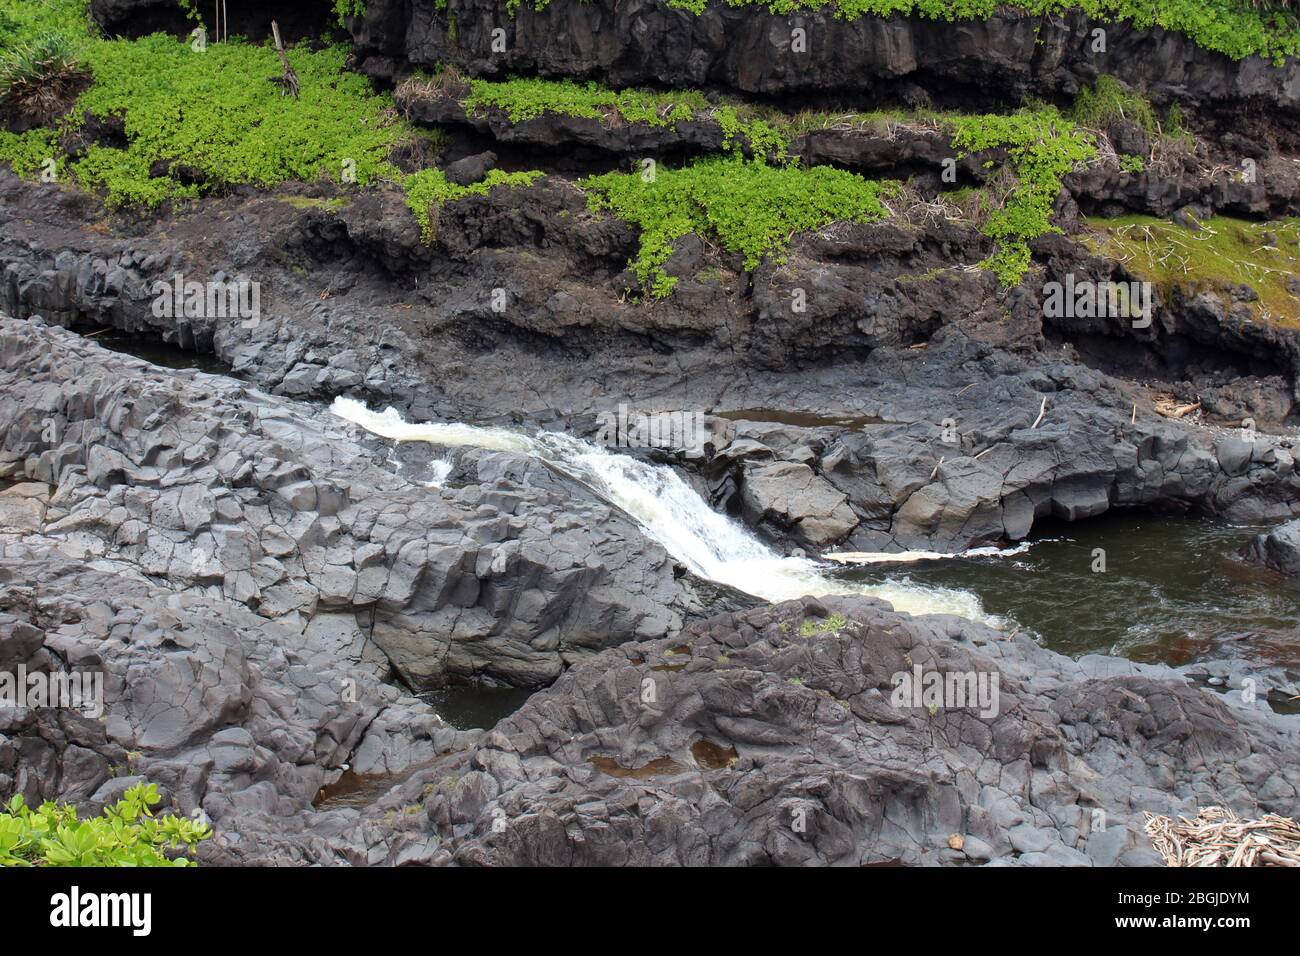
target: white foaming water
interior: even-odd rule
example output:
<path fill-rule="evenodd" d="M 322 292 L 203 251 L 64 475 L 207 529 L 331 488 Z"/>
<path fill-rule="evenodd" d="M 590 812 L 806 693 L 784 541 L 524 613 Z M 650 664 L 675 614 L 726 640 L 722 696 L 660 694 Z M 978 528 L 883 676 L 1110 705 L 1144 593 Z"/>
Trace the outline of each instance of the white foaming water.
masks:
<path fill-rule="evenodd" d="M 1004 622 L 984 613 L 978 597 L 969 591 L 932 587 L 888 580 L 871 584 L 838 579 L 825 565 L 809 559 L 780 556 L 739 523 L 713 510 L 672 468 L 646 463 L 561 433 L 543 432 L 533 438 L 505 429 L 452 424 L 421 424 L 406 422 L 394 408 L 376 413 L 354 399 L 335 398 L 331 412 L 377 435 L 397 441 L 419 441 L 448 446 L 468 446 L 522 453 L 544 460 L 562 472 L 588 485 L 601 497 L 630 515 L 652 539 L 697 574 L 773 602 L 806 596 L 859 595 L 885 599 L 898 610 L 914 614 L 949 613 L 999 626 Z M 950 557 L 933 552 L 871 555 L 868 563 L 902 562 Z M 969 555 L 1018 553 L 1022 550 L 974 549 Z"/>

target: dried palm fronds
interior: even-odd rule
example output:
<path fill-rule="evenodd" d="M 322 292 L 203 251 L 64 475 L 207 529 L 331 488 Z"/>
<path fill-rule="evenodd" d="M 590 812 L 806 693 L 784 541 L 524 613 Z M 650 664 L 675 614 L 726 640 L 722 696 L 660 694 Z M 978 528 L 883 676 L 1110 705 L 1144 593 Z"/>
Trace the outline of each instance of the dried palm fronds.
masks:
<path fill-rule="evenodd" d="M 1300 867 L 1300 826 L 1292 819 L 1269 813 L 1257 820 L 1241 820 L 1231 811 L 1218 807 L 1201 808 L 1193 821 L 1181 816 L 1176 823 L 1169 817 L 1147 813 L 1145 829 L 1154 847 L 1164 859 L 1167 866 L 1182 867 L 1234 867 L 1279 866 Z"/>

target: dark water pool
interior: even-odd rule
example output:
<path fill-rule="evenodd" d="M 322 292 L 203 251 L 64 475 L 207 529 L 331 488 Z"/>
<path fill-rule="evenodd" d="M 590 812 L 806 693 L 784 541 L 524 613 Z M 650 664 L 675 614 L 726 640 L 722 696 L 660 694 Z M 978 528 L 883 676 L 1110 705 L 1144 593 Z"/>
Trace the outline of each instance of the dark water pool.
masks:
<path fill-rule="evenodd" d="M 112 351 L 137 357 L 156 365 L 171 369 L 191 369 L 214 374 L 229 374 L 229 366 L 212 354 L 206 354 L 182 348 L 178 345 L 166 343 L 157 338 L 152 338 L 110 328 L 82 332 L 86 337 Z"/>
<path fill-rule="evenodd" d="M 432 707 L 437 714 L 449 725 L 460 730 L 491 728 L 498 722 L 518 710 L 536 690 L 510 687 L 492 687 L 480 685 L 468 685 L 443 688 L 422 693 L 418 696 Z"/>
<path fill-rule="evenodd" d="M 1090 652 L 1115 654 L 1141 661 L 1180 665 L 1202 657 L 1223 656 L 1244 657 L 1300 671 L 1300 585 L 1275 573 L 1247 565 L 1235 553 L 1260 529 L 1178 517 L 1136 515 L 1097 518 L 1079 525 L 1053 524 L 1036 534 L 1034 546 L 1017 557 L 960 559 L 910 566 L 893 574 L 920 583 L 967 589 L 979 595 L 987 611 L 1006 618 L 1037 634 L 1048 647 L 1075 656 Z M 867 580 L 882 573 L 881 568 L 847 572 Z M 1098 548 L 1105 553 L 1105 571 L 1093 571 Z"/>

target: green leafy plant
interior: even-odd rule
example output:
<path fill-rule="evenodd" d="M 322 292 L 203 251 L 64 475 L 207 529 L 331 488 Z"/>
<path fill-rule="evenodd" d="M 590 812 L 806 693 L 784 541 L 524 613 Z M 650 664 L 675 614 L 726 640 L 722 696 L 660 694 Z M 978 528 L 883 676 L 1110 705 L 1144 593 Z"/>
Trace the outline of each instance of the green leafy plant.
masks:
<path fill-rule="evenodd" d="M 366 13 L 366 5 L 365 0 L 333 0 L 333 7 L 339 24 L 343 25 L 347 17 L 363 17 Z"/>
<path fill-rule="evenodd" d="M 997 248 L 986 264 L 1006 285 L 1018 282 L 1028 269 L 1031 258 L 1029 241 L 1056 229 L 1051 222 L 1051 214 L 1065 175 L 1096 155 L 1096 139 L 1061 115 L 1054 107 L 1025 108 L 1010 115 L 944 116 L 944 122 L 952 132 L 953 146 L 967 154 L 1005 147 L 1013 165 L 1015 183 L 1003 198 L 1001 206 L 988 214 L 982 231 L 997 243 Z"/>
<path fill-rule="evenodd" d="M 847 624 L 847 620 L 843 615 L 833 614 L 824 619 L 816 618 L 806 618 L 801 622 L 799 632 L 801 637 L 810 638 L 820 633 L 838 634 Z"/>
<path fill-rule="evenodd" d="M 59 158 L 59 152 L 53 132 L 38 128 L 17 135 L 0 129 L 0 162 L 8 162 L 15 173 L 22 177 L 34 177 L 48 160 L 55 160 L 56 170 L 61 173 L 64 165 Z"/>
<path fill-rule="evenodd" d="M 0 51 L 8 51 L 51 34 L 58 35 L 76 47 L 89 39 L 91 27 L 87 0 L 0 0 Z"/>
<path fill-rule="evenodd" d="M 155 818 L 150 808 L 161 802 L 155 784 L 139 784 L 129 789 L 115 805 L 105 808 L 101 816 L 80 821 L 75 806 L 47 801 L 37 809 L 27 807 L 21 794 L 13 797 L 0 815 L 0 866 L 147 867 L 196 865 L 188 856 L 199 842 L 212 836 L 208 825 L 170 814 Z"/>
<path fill-rule="evenodd" d="M 596 119 L 607 119 L 615 116 L 625 122 L 664 126 L 692 119 L 697 112 L 708 108 L 708 104 L 701 93 L 693 91 L 667 93 L 630 89 L 617 92 L 592 82 L 580 83 L 569 80 L 552 80 L 537 78 L 514 78 L 504 81 L 468 80 L 469 93 L 462 102 L 468 111 L 479 112 L 490 109 L 502 109 L 513 122 L 520 122 L 549 113 Z"/>
<path fill-rule="evenodd" d="M 1161 128 L 1155 110 L 1147 98 L 1129 89 L 1113 76 L 1101 75 L 1093 86 L 1081 89 L 1070 111 L 1070 117 L 1079 124 L 1094 130 L 1104 130 L 1114 123 L 1120 121 L 1127 121 L 1135 124 L 1151 135 L 1159 135 Z"/>
<path fill-rule="evenodd" d="M 270 46 L 250 44 L 236 38 L 195 54 L 188 44 L 162 34 L 131 41 L 101 41 L 86 48 L 96 81 L 78 100 L 74 113 L 122 120 L 128 145 L 124 151 L 98 146 L 72 168 L 85 187 L 104 191 L 110 205 L 141 203 L 149 205 L 239 183 L 267 187 L 291 180 L 309 181 L 318 177 L 341 178 L 345 169 L 362 185 L 379 178 L 400 176 L 387 157 L 404 132 L 388 98 L 371 93 L 366 78 L 343 70 L 347 48 L 335 46 L 316 51 L 297 46 L 287 53 L 301 83 L 301 99 L 283 96 L 271 79 L 281 74 L 278 59 Z M 184 185 L 170 170 L 183 168 L 191 182 Z"/>
<path fill-rule="evenodd" d="M 676 240 L 693 232 L 730 250 L 743 254 L 746 269 L 754 269 L 763 256 L 780 256 L 793 233 L 821 228 L 838 220 L 869 222 L 884 218 L 889 212 L 881 200 L 897 187 L 829 167 L 770 166 L 759 160 L 727 157 L 706 159 L 677 170 L 659 169 L 652 178 L 638 173 L 613 172 L 587 178 L 580 184 L 588 193 L 588 206 L 594 211 L 607 210 L 641 228 L 640 251 L 629 265 L 654 298 L 666 297 L 678 281 L 662 270 Z"/>
<path fill-rule="evenodd" d="M 724 131 L 724 146 L 731 151 L 747 148 L 755 155 L 784 159 L 789 143 L 788 136 L 759 114 L 757 109 L 739 104 L 713 104 L 698 90 L 655 91 L 639 89 L 613 90 L 591 81 L 585 83 L 532 77 L 493 81 L 478 79 L 463 81 L 453 69 L 446 69 L 436 77 L 412 77 L 402 88 L 407 95 L 455 95 L 462 87 L 465 92 L 460 101 L 468 113 L 480 115 L 489 110 L 502 110 L 512 122 L 524 122 L 549 113 L 592 119 L 608 124 L 643 124 L 654 127 L 666 127 L 693 120 L 714 119 Z"/>
<path fill-rule="evenodd" d="M 441 169 L 424 169 L 406 177 L 403 184 L 407 203 L 421 228 L 422 240 L 431 243 L 436 236 L 436 209 L 444 203 L 476 195 L 486 195 L 490 190 L 499 186 L 516 187 L 527 186 L 544 174 L 540 171 L 506 172 L 496 169 L 490 170 L 482 181 L 466 186 L 457 185 L 448 181 Z"/>

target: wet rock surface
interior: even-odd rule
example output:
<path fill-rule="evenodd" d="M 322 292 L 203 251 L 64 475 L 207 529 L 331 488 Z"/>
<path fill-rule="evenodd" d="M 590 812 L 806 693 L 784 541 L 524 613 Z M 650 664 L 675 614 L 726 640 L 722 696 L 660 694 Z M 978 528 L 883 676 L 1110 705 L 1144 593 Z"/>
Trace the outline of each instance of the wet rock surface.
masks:
<path fill-rule="evenodd" d="M 1293 521 L 1281 525 L 1269 532 L 1261 534 L 1248 545 L 1244 553 L 1247 559 L 1263 564 L 1291 577 L 1300 577 L 1300 521 Z"/>

